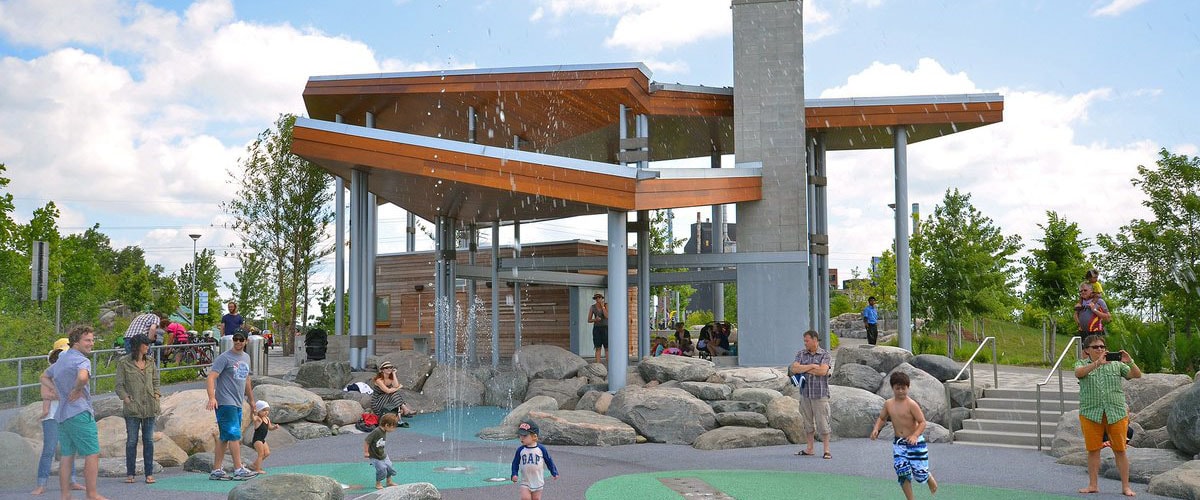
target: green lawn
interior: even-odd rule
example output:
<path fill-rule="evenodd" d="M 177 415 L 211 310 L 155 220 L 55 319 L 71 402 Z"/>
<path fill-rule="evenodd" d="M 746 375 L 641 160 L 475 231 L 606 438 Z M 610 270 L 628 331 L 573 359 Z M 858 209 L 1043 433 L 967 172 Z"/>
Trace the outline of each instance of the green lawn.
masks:
<path fill-rule="evenodd" d="M 1053 349 L 1047 355 L 1042 331 L 1011 322 L 988 319 L 976 323 L 981 326 L 978 331 L 973 331 L 970 323 L 964 324 L 961 345 L 958 344 L 957 333 L 955 333 L 955 351 L 952 357 L 959 361 L 966 361 L 985 337 L 995 337 L 997 354 L 1001 364 L 1012 365 L 1049 367 L 1060 354 L 1072 337 L 1071 333 L 1060 332 L 1056 336 Z M 913 351 L 917 354 L 947 354 L 947 335 L 945 329 L 938 331 L 926 330 L 913 336 Z M 992 350 L 990 344 L 977 356 L 977 362 L 990 362 Z M 1072 353 L 1064 363 L 1075 361 Z"/>

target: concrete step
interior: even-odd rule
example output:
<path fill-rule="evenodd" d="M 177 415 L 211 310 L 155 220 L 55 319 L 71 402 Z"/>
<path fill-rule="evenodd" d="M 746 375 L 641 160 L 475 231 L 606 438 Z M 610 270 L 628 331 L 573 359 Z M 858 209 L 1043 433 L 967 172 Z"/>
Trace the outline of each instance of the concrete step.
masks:
<path fill-rule="evenodd" d="M 978 408 L 972 411 L 971 418 L 990 420 L 1003 420 L 1027 422 L 1035 422 L 1035 416 L 1036 412 L 1032 410 L 1012 409 Z M 1061 416 L 1057 400 L 1049 409 L 1044 405 L 1040 416 L 1043 423 L 1056 424 Z"/>
<path fill-rule="evenodd" d="M 984 389 L 984 398 L 1024 399 L 1037 400 L 1037 393 L 1036 389 L 992 388 Z M 1052 388 L 1048 386 L 1043 388 L 1041 397 L 1043 401 L 1047 401 L 1052 400 L 1057 401 L 1060 397 L 1056 383 Z M 1078 391 L 1077 387 L 1064 387 L 1063 398 L 1068 401 L 1078 401 Z"/>
<path fill-rule="evenodd" d="M 965 441 L 957 441 L 953 444 L 962 445 L 984 447 L 996 447 L 1027 450 L 1037 450 L 1037 446 L 1024 445 L 1002 444 Z"/>
<path fill-rule="evenodd" d="M 987 397 L 977 400 L 977 408 L 996 409 L 1012 409 L 1033 410 L 1037 410 L 1037 401 L 1032 399 L 998 398 Z M 1061 406 L 1056 398 L 1051 405 L 1050 401 L 1044 399 L 1042 402 L 1042 410 L 1053 408 L 1057 409 Z M 1067 411 L 1073 410 L 1078 408 L 1078 401 L 1065 401 L 1065 407 Z"/>
<path fill-rule="evenodd" d="M 1036 433 L 972 430 L 965 429 L 954 432 L 955 443 L 964 443 L 988 445 L 994 444 L 1001 445 L 1011 445 L 1031 447 L 1037 448 L 1037 437 Z M 1049 447 L 1053 439 L 1053 433 L 1044 434 L 1042 438 L 1042 446 Z"/>
<path fill-rule="evenodd" d="M 1024 421 L 981 419 L 973 419 L 965 419 L 962 423 L 964 430 L 974 430 L 994 432 L 1004 432 L 1037 434 L 1037 422 L 1033 421 Z M 1052 423 L 1042 422 L 1042 431 L 1043 435 L 1049 434 L 1053 435 L 1057 427 L 1057 423 Z"/>

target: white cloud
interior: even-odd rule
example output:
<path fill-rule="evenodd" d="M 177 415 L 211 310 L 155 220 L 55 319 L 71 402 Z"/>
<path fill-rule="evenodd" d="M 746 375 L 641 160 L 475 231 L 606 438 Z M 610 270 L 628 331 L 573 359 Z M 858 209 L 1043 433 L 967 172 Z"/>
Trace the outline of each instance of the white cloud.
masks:
<path fill-rule="evenodd" d="M 893 64 L 876 63 L 847 79 L 846 84 L 820 93 L 822 97 L 902 95 L 907 94 L 998 92 L 1005 97 L 1004 122 L 912 145 L 908 148 L 909 201 L 920 203 L 923 217 L 929 215 L 950 187 L 972 194 L 972 203 L 1007 234 L 1019 234 L 1028 248 L 1042 235 L 1036 224 L 1045 223 L 1045 212 L 1050 209 L 1078 224 L 1086 237 L 1093 240 L 1097 233 L 1111 233 L 1132 218 L 1146 216 L 1141 193 L 1128 181 L 1136 176 L 1136 165 L 1153 165 L 1159 146 L 1146 139 L 1120 145 L 1080 143 L 1073 129 L 1088 120 L 1089 110 L 1112 97 L 1112 90 L 1100 88 L 1068 96 L 1040 91 L 978 88 L 965 73 L 947 71 L 933 59 L 921 59 L 912 70 Z M 835 266 L 867 268 L 870 255 L 877 255 L 890 246 L 894 230 L 892 211 L 886 205 L 894 200 L 892 150 L 831 152 L 828 159 L 831 242 Z"/>
<path fill-rule="evenodd" d="M 1148 0 L 1113 0 L 1106 5 L 1097 8 L 1091 12 L 1091 16 L 1098 16 L 1116 17 L 1121 15 L 1128 11 L 1134 9 Z"/>

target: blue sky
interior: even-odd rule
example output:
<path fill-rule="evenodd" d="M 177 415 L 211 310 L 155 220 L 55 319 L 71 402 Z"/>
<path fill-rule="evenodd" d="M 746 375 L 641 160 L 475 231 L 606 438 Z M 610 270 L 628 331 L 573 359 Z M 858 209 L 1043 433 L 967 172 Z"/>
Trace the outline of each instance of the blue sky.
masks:
<path fill-rule="evenodd" d="M 300 94 L 308 75 L 638 61 L 648 64 L 657 82 L 733 86 L 729 0 L 297 1 L 233 2 L 226 0 L 152 2 L 0 0 L 0 163 L 5 163 L 21 221 L 49 199 L 59 203 L 68 232 L 99 223 L 118 245 L 141 244 L 151 261 L 175 270 L 191 259 L 188 232 L 201 232 L 203 247 L 220 249 L 236 241 L 217 205 L 235 190 L 227 181 L 246 145 L 281 112 L 304 114 Z M 1152 165 L 1158 148 L 1198 155 L 1196 90 L 1200 87 L 1200 3 L 1146 0 L 1057 1 L 925 1 L 849 0 L 805 2 L 805 85 L 808 98 L 987 92 L 1000 92 L 1006 99 L 1005 122 L 909 148 L 910 196 L 928 215 L 948 187 L 970 192 L 978 209 L 1030 245 L 1050 209 L 1079 224 L 1089 238 L 1145 214 L 1139 193 L 1128 184 L 1138 164 Z M 830 155 L 831 261 L 845 276 L 891 244 L 891 151 L 871 151 Z M 604 238 L 603 222 L 554 222 L 523 229 L 523 239 Z M 381 252 L 402 250 L 401 210 L 386 209 Z M 683 210 L 679 220 L 694 221 L 696 210 Z M 220 261 L 230 276 L 237 261 Z"/>

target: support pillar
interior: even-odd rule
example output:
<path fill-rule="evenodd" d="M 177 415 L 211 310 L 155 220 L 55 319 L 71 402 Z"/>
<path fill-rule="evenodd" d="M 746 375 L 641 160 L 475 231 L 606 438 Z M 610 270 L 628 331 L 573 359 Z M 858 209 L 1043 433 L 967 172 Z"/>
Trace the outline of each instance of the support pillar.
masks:
<path fill-rule="evenodd" d="M 513 286 L 514 312 L 514 353 L 520 350 L 522 343 L 521 318 L 521 299 L 520 282 L 514 281 Z M 519 219 L 513 222 L 514 234 L 513 257 L 518 259 L 521 255 L 520 224 Z M 518 270 L 514 269 L 514 275 Z"/>
<path fill-rule="evenodd" d="M 816 175 L 819 181 L 814 189 L 816 214 L 815 227 L 820 239 L 818 247 L 819 252 L 814 252 L 818 266 L 817 273 L 818 293 L 816 297 L 818 305 L 817 316 L 817 330 L 820 334 L 822 348 L 831 349 L 830 328 L 830 291 L 828 279 L 829 273 L 828 209 L 827 196 L 826 143 L 823 135 L 819 134 L 815 138 L 814 150 L 815 156 L 813 163 L 815 167 Z"/>
<path fill-rule="evenodd" d="M 477 339 L 478 335 L 477 314 L 477 279 L 471 278 L 468 283 L 466 303 L 467 317 L 467 361 L 470 367 L 478 366 Z M 478 234 L 476 224 L 468 224 L 468 262 L 471 266 L 475 266 L 478 247 Z"/>
<path fill-rule="evenodd" d="M 650 223 L 649 212 L 645 210 L 638 210 L 637 215 L 637 242 L 638 246 L 637 255 L 638 260 L 637 265 L 637 305 L 638 351 L 640 359 L 645 359 L 654 353 L 649 352 L 650 340 L 650 271 L 650 236 L 649 227 Z"/>
<path fill-rule="evenodd" d="M 722 205 L 712 205 L 711 252 L 715 254 L 720 254 L 724 253 L 724 214 Z M 725 321 L 724 300 L 724 283 L 718 282 L 712 284 L 713 310 L 714 320 L 719 321 Z M 711 155 L 711 167 L 717 169 L 721 168 L 721 158 L 719 154 L 715 152 Z"/>
<path fill-rule="evenodd" d="M 345 239 L 346 235 L 345 220 L 345 180 L 340 176 L 335 176 L 335 289 L 334 295 L 336 320 L 333 334 L 338 336 L 345 335 L 344 314 L 345 264 Z M 342 123 L 344 118 L 339 113 L 335 118 L 335 122 Z"/>
<path fill-rule="evenodd" d="M 350 197 L 350 292 L 350 354 L 349 359 L 352 369 L 361 370 L 365 368 L 365 342 L 361 342 L 366 333 L 365 322 L 365 309 L 362 305 L 366 298 L 366 261 L 367 233 L 366 229 L 369 217 L 367 213 L 368 196 L 368 173 L 360 170 L 353 170 L 351 174 Z"/>
<path fill-rule="evenodd" d="M 608 378 L 610 392 L 614 392 L 626 386 L 629 349 L 628 342 L 627 231 L 627 211 L 609 210 L 608 215 L 607 294 L 608 300 L 609 322 Z"/>
<path fill-rule="evenodd" d="M 903 213 L 903 207 L 909 206 L 907 188 L 907 126 L 897 126 L 892 129 L 894 134 L 895 200 L 896 208 L 894 212 L 895 226 L 897 282 L 897 312 L 898 320 L 897 329 L 900 348 L 912 351 L 910 260 L 908 216 Z"/>
<path fill-rule="evenodd" d="M 499 230 L 500 220 L 492 222 L 491 235 L 491 323 L 492 328 L 491 345 L 491 363 L 493 368 L 499 368 L 500 342 L 500 321 L 499 296 L 501 285 L 498 280 L 499 268 Z"/>

